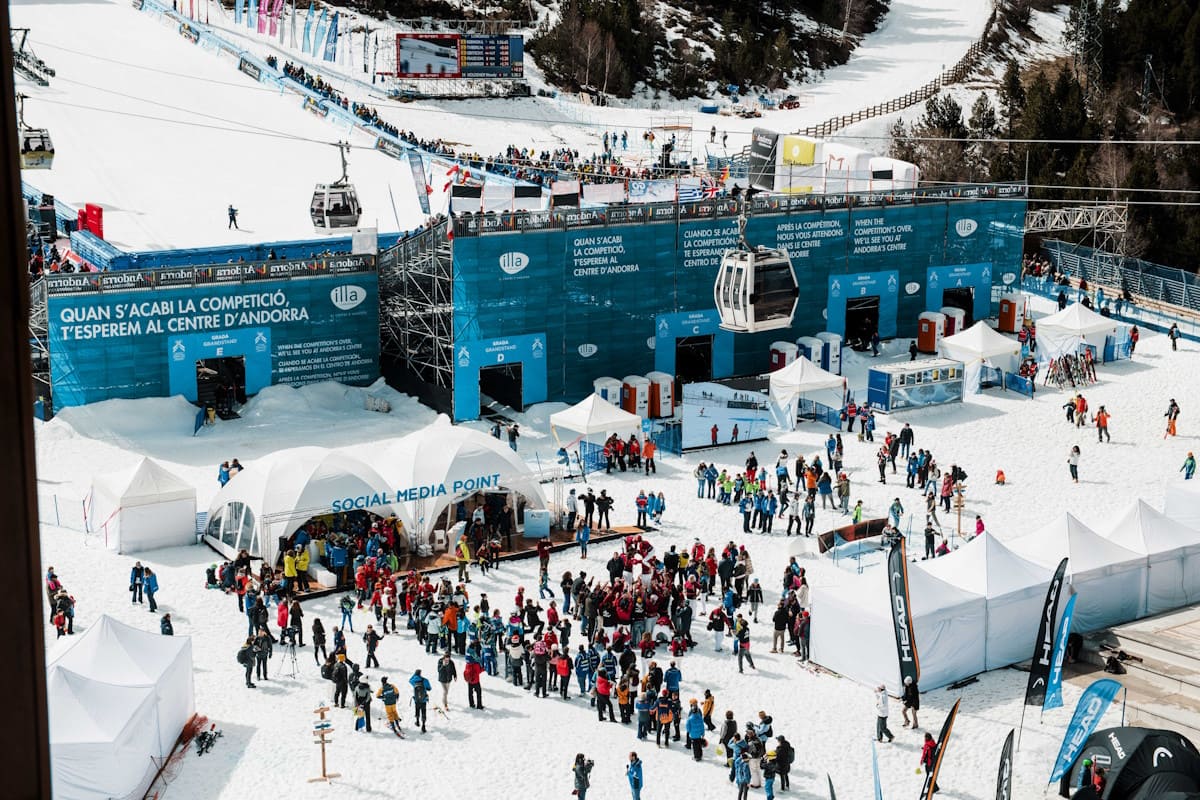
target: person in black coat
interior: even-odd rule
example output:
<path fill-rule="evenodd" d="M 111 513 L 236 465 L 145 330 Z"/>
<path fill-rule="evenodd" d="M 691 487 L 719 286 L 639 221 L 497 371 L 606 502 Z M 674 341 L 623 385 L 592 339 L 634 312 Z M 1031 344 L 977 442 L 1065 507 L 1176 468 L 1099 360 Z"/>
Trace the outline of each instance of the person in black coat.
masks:
<path fill-rule="evenodd" d="M 247 688 L 256 688 L 256 685 L 252 682 L 253 672 L 255 664 L 254 649 L 254 638 L 248 637 L 242 646 L 238 651 L 237 656 L 238 663 L 244 667 L 245 673 L 245 684 Z"/>
<path fill-rule="evenodd" d="M 911 728 L 915 729 L 919 727 L 918 718 L 918 712 L 920 707 L 919 690 L 918 684 L 910 675 L 904 678 L 904 685 L 901 697 L 902 702 L 903 726 L 910 727 L 909 712 L 912 712 Z"/>
<path fill-rule="evenodd" d="M 347 695 L 349 688 L 349 670 L 344 655 L 339 655 L 337 664 L 333 667 L 333 680 L 335 687 L 334 698 L 333 703 L 341 708 L 345 708 Z"/>
<path fill-rule="evenodd" d="M 173 625 L 171 619 L 170 613 L 165 613 L 160 620 L 160 631 L 163 636 L 173 636 Z"/>
<path fill-rule="evenodd" d="M 314 616 L 311 629 L 314 652 L 314 659 L 319 666 L 323 659 L 327 658 L 326 645 L 326 636 L 323 624 L 320 618 Z"/>
<path fill-rule="evenodd" d="M 780 790 L 786 790 L 790 787 L 789 775 L 790 769 L 795 756 L 795 750 L 787 740 L 781 735 L 777 737 L 777 744 L 775 748 L 776 757 L 775 761 L 780 781 Z"/>

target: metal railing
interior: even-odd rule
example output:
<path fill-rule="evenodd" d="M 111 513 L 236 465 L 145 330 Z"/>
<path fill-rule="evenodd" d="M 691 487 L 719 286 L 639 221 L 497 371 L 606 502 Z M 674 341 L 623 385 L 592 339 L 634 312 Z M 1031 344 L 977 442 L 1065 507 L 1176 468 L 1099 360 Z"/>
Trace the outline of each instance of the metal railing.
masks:
<path fill-rule="evenodd" d="M 1048 240 L 1043 243 L 1043 251 L 1059 270 L 1072 277 L 1118 290 L 1127 290 L 1135 296 L 1176 307 L 1180 310 L 1200 313 L 1200 275 L 1178 268 L 1174 268 L 1058 240 Z"/>

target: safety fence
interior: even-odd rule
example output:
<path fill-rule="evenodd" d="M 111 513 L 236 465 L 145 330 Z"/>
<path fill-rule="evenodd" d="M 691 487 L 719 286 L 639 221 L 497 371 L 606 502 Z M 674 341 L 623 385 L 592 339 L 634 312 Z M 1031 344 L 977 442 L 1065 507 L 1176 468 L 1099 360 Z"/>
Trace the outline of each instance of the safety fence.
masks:
<path fill-rule="evenodd" d="M 38 485 L 38 497 L 39 519 L 41 524 L 87 533 L 86 499 L 57 491 L 55 484 L 39 480 Z"/>
<path fill-rule="evenodd" d="M 1200 275 L 1190 272 L 1059 240 L 1043 241 L 1043 251 L 1059 270 L 1075 278 L 1119 290 L 1127 290 L 1133 295 L 1194 312 L 1200 313 Z"/>

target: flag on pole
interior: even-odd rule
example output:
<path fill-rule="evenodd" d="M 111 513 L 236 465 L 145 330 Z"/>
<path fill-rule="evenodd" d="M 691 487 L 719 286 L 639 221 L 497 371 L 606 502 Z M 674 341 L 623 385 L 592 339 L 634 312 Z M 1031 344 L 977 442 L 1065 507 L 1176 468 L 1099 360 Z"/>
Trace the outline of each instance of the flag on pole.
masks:
<path fill-rule="evenodd" d="M 336 60 L 336 56 L 339 32 L 339 12 L 335 11 L 330 24 L 328 36 L 325 45 L 323 60 L 332 62 Z"/>
<path fill-rule="evenodd" d="M 306 17 L 303 30 L 303 35 L 301 49 L 306 53 L 310 51 L 310 35 L 314 20 L 314 6 L 311 2 Z"/>
<path fill-rule="evenodd" d="M 327 9 L 322 8 L 315 27 L 310 53 L 315 57 L 318 53 L 319 48 L 324 44 L 325 38 L 327 31 Z"/>
<path fill-rule="evenodd" d="M 248 0 L 248 12 L 246 16 L 246 23 L 247 27 L 252 27 L 254 26 L 258 11 L 258 0 Z"/>
<path fill-rule="evenodd" d="M 879 769 L 877 757 L 877 752 L 875 740 L 871 740 L 872 761 L 874 788 L 874 800 L 883 800 Z"/>
<path fill-rule="evenodd" d="M 1066 649 L 1077 595 L 1072 594 L 1069 598 L 1061 619 L 1049 676 L 1043 710 L 1058 708 L 1063 705 L 1062 686 L 1063 668 Z"/>
<path fill-rule="evenodd" d="M 243 22 L 243 6 L 244 0 L 235 0 L 234 5 L 234 19 L 235 25 L 241 25 Z"/>
<path fill-rule="evenodd" d="M 921 796 L 923 800 L 934 800 L 935 788 L 937 784 L 937 778 L 952 731 L 961 701 L 961 697 L 954 705 L 946 717 L 937 741 L 937 745 L 933 758 L 933 765 L 927 772 L 925 785 L 922 790 Z"/>
<path fill-rule="evenodd" d="M 920 667 L 912 621 L 907 572 L 907 560 L 905 550 L 905 541 L 902 536 L 892 547 L 888 556 L 889 586 L 901 684 L 907 678 L 911 677 L 914 683 L 918 683 L 920 678 Z"/>
<path fill-rule="evenodd" d="M 831 778 L 827 772 L 827 778 L 828 786 L 829 790 L 830 800 L 836 800 L 836 796 L 833 784 Z"/>
<path fill-rule="evenodd" d="M 995 800 L 1011 800 L 1012 755 L 1015 729 L 1011 729 L 1003 745 L 998 771 Z"/>
<path fill-rule="evenodd" d="M 1104 713 L 1122 687 L 1120 683 L 1112 679 L 1104 678 L 1094 682 L 1085 690 L 1078 703 L 1074 714 L 1065 734 L 1049 783 L 1057 781 L 1072 767 L 1088 737 L 1093 733 Z"/>
<path fill-rule="evenodd" d="M 273 38 L 277 35 L 279 26 L 278 23 L 278 16 L 280 12 L 280 6 L 281 0 L 269 0 L 268 20 L 269 22 L 269 35 Z"/>
<path fill-rule="evenodd" d="M 266 32 L 267 26 L 268 6 L 272 0 L 261 0 L 257 4 L 257 31 L 260 35 Z"/>
<path fill-rule="evenodd" d="M 1055 642 L 1054 637 L 1054 624 L 1063 580 L 1068 559 L 1063 558 L 1057 568 L 1048 589 L 1039 624 L 1031 665 L 1025 704 L 1040 707 L 1044 704 Z"/>

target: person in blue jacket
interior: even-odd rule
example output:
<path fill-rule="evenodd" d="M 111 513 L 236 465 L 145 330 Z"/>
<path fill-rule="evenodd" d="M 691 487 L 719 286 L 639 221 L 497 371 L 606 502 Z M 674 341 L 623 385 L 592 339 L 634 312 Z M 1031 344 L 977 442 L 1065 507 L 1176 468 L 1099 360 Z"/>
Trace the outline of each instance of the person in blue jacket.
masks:
<path fill-rule="evenodd" d="M 689 711 L 686 723 L 687 744 L 692 750 L 694 760 L 698 762 L 703 759 L 704 736 L 706 729 L 703 717 L 696 699 L 691 699 Z"/>
<path fill-rule="evenodd" d="M 587 652 L 582 644 L 578 648 L 578 652 L 574 660 L 574 669 L 581 696 L 586 695 L 590 687 L 590 679 L 591 669 Z"/>
<path fill-rule="evenodd" d="M 704 475 L 707 487 L 707 499 L 716 499 L 716 483 L 719 473 L 715 466 L 710 464 L 706 470 Z"/>
<path fill-rule="evenodd" d="M 778 509 L 778 499 L 773 492 L 768 492 L 767 496 L 763 501 L 763 513 L 760 522 L 761 530 L 767 533 L 772 532 L 774 517 Z"/>
<path fill-rule="evenodd" d="M 749 759 L 749 754 L 743 750 L 735 760 L 733 765 L 734 779 L 738 789 L 738 800 L 746 800 L 750 787 L 751 773 Z"/>
<path fill-rule="evenodd" d="M 650 711 L 657 705 L 648 693 L 643 693 L 637 697 L 635 705 L 635 710 L 637 714 L 637 739 L 645 741 L 651 726 L 650 717 Z"/>
<path fill-rule="evenodd" d="M 664 674 L 664 685 L 670 692 L 675 693 L 680 692 L 680 684 L 682 676 L 681 672 L 678 668 L 675 661 L 671 661 L 669 667 Z"/>
<path fill-rule="evenodd" d="M 144 570 L 143 581 L 144 592 L 149 604 L 149 610 L 152 614 L 157 611 L 157 607 L 155 595 L 159 588 L 157 577 L 151 568 L 145 566 Z"/>
<path fill-rule="evenodd" d="M 751 518 L 754 502 L 752 498 L 748 495 L 744 495 L 738 503 L 739 510 L 742 514 L 743 518 L 743 529 L 744 533 L 751 533 Z"/>
<path fill-rule="evenodd" d="M 640 800 L 643 783 L 643 773 L 642 762 L 639 758 L 636 752 L 630 752 L 629 757 L 629 762 L 626 772 L 631 791 L 632 800 Z"/>
<path fill-rule="evenodd" d="M 426 733 L 426 720 L 427 706 L 431 684 L 428 679 L 421 675 L 421 670 L 417 669 L 409 680 L 413 692 L 412 699 L 415 714 L 414 725 L 419 725 L 422 733 Z"/>

